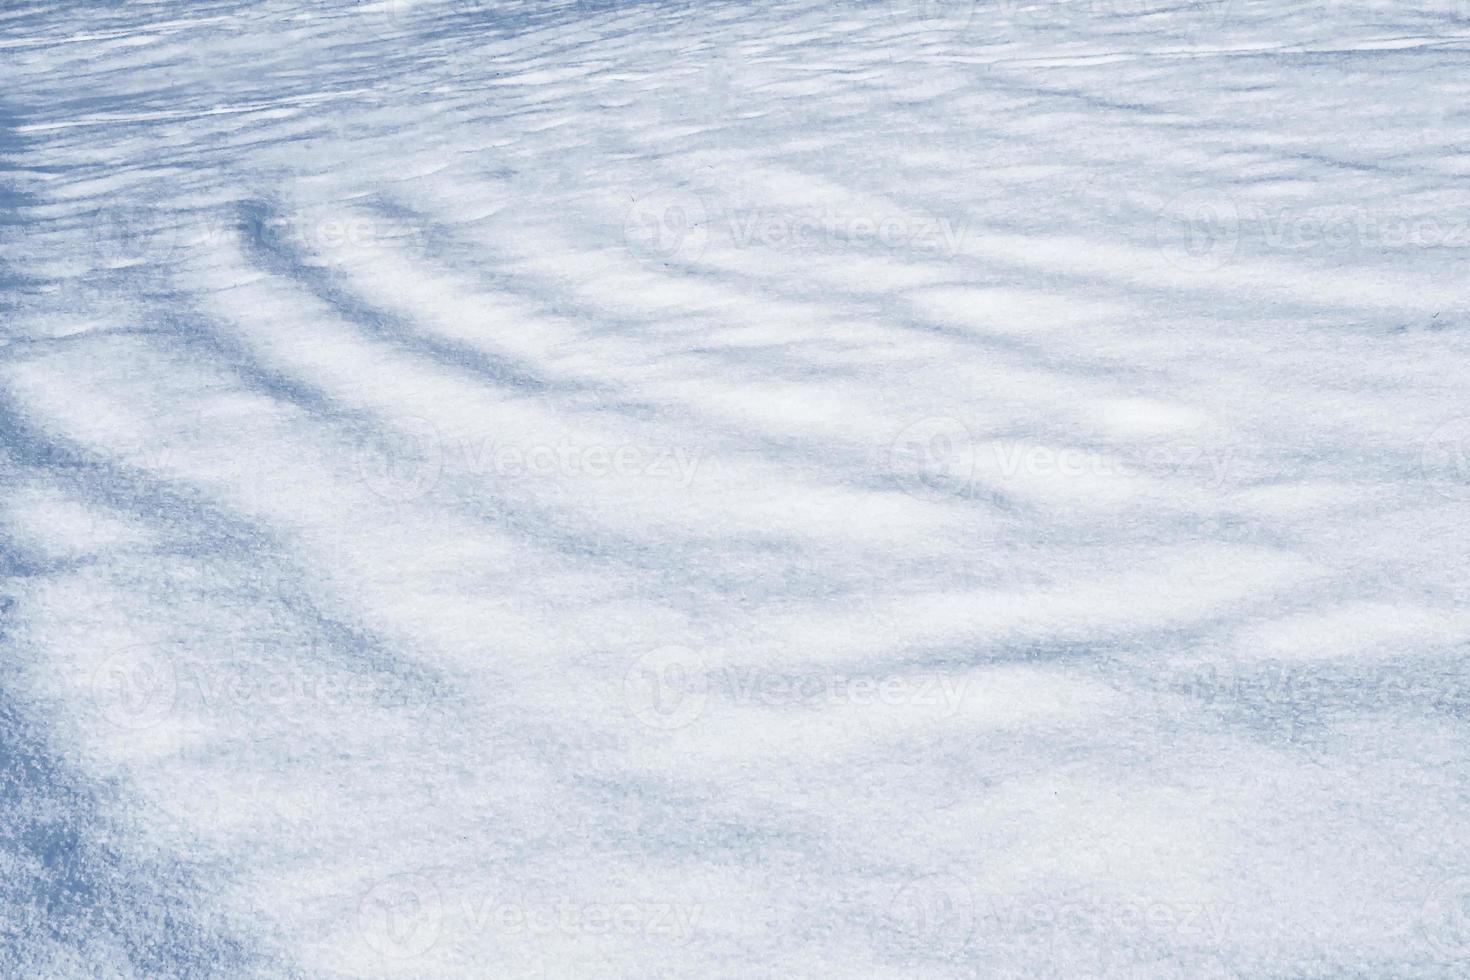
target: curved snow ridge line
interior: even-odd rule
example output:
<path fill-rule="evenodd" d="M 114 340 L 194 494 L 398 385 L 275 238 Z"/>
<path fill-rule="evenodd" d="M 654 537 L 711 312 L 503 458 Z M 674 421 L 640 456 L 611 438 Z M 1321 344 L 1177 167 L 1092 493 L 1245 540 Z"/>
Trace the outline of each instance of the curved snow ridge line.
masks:
<path fill-rule="evenodd" d="M 589 308 L 581 316 L 547 311 L 564 305 L 557 289 L 560 281 L 527 274 L 502 276 L 504 288 L 486 289 L 464 274 L 440 268 L 391 241 L 368 241 L 352 245 L 334 244 L 323 250 L 324 259 L 347 276 L 355 289 L 424 329 L 444 336 L 513 352 L 569 381 L 620 390 L 644 404 L 658 404 L 692 420 L 681 428 L 693 433 L 708 424 L 697 419 L 713 414 L 711 438 L 719 438 L 730 421 L 747 421 L 754 412 L 764 416 L 768 436 L 788 435 L 797 421 L 806 426 L 802 437 L 816 441 L 842 438 L 861 464 L 870 465 L 876 448 L 869 444 L 873 431 L 896 430 L 907 420 L 903 414 L 874 414 L 863 400 L 833 389 L 819 375 L 804 383 L 776 365 L 767 379 L 732 383 L 709 368 L 718 362 L 718 351 L 688 351 L 686 335 L 639 331 L 635 324 L 617 332 L 596 328 L 597 309 Z M 786 319 L 780 332 L 788 344 L 832 337 L 819 327 L 805 337 L 792 333 Z M 732 331 L 713 324 L 708 332 L 710 345 L 733 338 Z M 847 340 L 855 339 L 850 328 L 838 334 Z M 343 212 L 342 223 L 352 224 L 351 212 Z M 489 245 L 483 228 L 476 241 Z"/>
<path fill-rule="evenodd" d="M 23 134 L 81 127 L 156 121 L 200 119 L 213 116 L 245 114 L 263 112 L 271 116 L 293 106 L 317 106 L 351 98 L 372 92 L 371 88 L 357 88 L 306 95 L 287 96 L 254 102 L 217 105 L 195 109 L 161 110 L 150 112 L 122 112 L 79 117 L 56 122 L 28 123 L 16 127 L 16 131 Z"/>
<path fill-rule="evenodd" d="M 466 827 L 456 815 L 465 811 L 462 805 L 446 808 L 442 827 L 423 827 L 423 819 L 412 817 L 418 806 L 415 797 L 400 797 L 396 801 L 378 800 L 372 808 L 383 820 L 384 843 L 400 835 L 404 819 L 417 819 L 421 829 L 420 844 L 383 851 L 381 859 L 370 858 L 362 849 L 363 830 L 359 826 L 350 833 L 353 843 L 350 862 L 333 863 L 347 870 L 329 875 L 309 871 L 310 880 L 261 871 L 262 877 L 244 875 L 237 886 L 242 896 L 251 896 L 256 903 L 263 902 L 267 908 L 293 909 L 291 933 L 298 936 L 302 929 L 298 916 L 321 916 L 318 925 L 308 932 L 324 928 L 349 949 L 338 955 L 351 955 L 350 950 L 358 948 L 364 940 L 354 923 L 352 911 L 361 894 L 370 892 L 373 882 L 400 869 L 404 861 L 411 867 L 433 865 L 444 860 L 453 840 L 464 840 Z M 332 847 L 346 846 L 344 842 L 334 844 L 330 823 L 321 823 L 304 838 L 305 850 L 298 852 L 286 841 L 263 840 L 273 844 L 278 858 L 300 853 L 301 860 L 314 861 L 332 853 Z M 179 444 L 180 457 L 167 468 L 167 476 L 176 479 L 182 476 L 208 486 L 217 482 L 201 474 L 201 466 L 207 466 L 215 451 L 203 453 Z M 476 639 L 492 628 L 503 644 L 509 623 L 503 615 L 479 625 L 471 615 L 466 623 L 469 607 L 460 607 L 454 615 L 434 618 L 443 625 L 458 621 Z M 457 776 L 436 772 L 427 779 L 444 787 L 453 787 L 469 754 L 458 750 L 447 754 Z M 274 455 L 240 436 L 254 431 L 253 424 L 237 427 L 234 445 L 255 461 Z M 283 496 L 299 506 L 310 496 L 289 492 L 300 489 L 285 472 L 270 473 L 265 486 L 278 485 L 288 492 Z M 251 835 L 257 841 L 264 826 L 227 822 L 217 830 Z M 525 802 L 522 818 L 528 831 L 541 809 L 535 802 L 540 793 Z M 414 546 L 444 555 L 445 543 L 423 538 Z M 277 790 L 264 785 L 259 789 L 268 795 L 283 794 L 281 806 L 292 806 L 289 786 Z M 497 836 L 505 834 L 512 811 L 501 811 L 493 828 Z M 109 407 L 133 428 L 140 428 L 138 416 L 116 411 L 120 406 L 115 402 Z M 436 742 L 436 749 L 441 752 L 447 747 L 445 736 L 435 728 L 425 730 Z M 303 955 L 310 956 L 315 942 L 303 936 L 306 945 L 294 947 Z M 545 637 L 533 648 L 539 657 L 547 650 Z M 319 803 L 308 803 L 307 816 L 322 811 Z M 344 563 L 343 568 L 365 568 L 361 560 Z M 408 622 L 421 621 L 421 607 L 412 614 Z M 301 839 L 302 827 L 292 824 L 291 833 Z M 396 808 L 413 808 L 395 813 L 386 805 L 391 801 Z M 468 595 L 463 586 L 452 593 L 459 596 Z M 562 711 L 567 706 L 565 696 L 557 702 Z M 52 418 L 63 415 L 50 405 Z M 475 561 L 463 566 L 456 563 L 457 567 L 477 567 Z M 473 838 L 462 846 L 469 847 L 479 839 Z M 271 896 L 284 889 L 279 900 Z M 238 478 L 230 481 L 230 485 L 239 485 Z M 344 908 L 339 905 L 345 899 L 349 904 Z M 445 555 L 452 560 L 462 555 Z M 290 523 L 277 518 L 276 524 Z M 382 725 L 374 728 L 381 735 Z"/>
<path fill-rule="evenodd" d="M 677 334 L 661 343 L 659 335 L 598 333 L 583 340 L 567 321 L 537 315 L 535 306 L 501 292 L 486 294 L 459 276 L 450 279 L 394 242 L 370 236 L 351 245 L 337 240 L 322 251 L 329 264 L 344 271 L 358 289 L 379 303 L 397 308 L 407 320 L 440 330 L 535 350 L 537 356 L 556 352 L 597 367 L 596 375 L 577 371 L 578 380 L 608 383 L 607 370 L 611 365 L 629 365 L 617 381 L 635 387 L 641 398 L 676 408 L 680 415 L 716 416 L 722 425 L 756 422 L 767 441 L 787 439 L 798 424 L 804 439 L 821 444 L 821 457 L 831 458 L 843 444 L 859 479 L 873 471 L 874 462 L 886 469 L 891 440 L 911 423 L 934 413 L 933 407 L 891 405 L 881 417 L 865 409 L 865 400 L 834 391 L 823 375 L 813 372 L 810 381 L 787 380 L 779 369 L 772 378 L 733 385 L 705 370 L 694 381 L 663 378 L 703 368 L 704 356 L 692 357 L 679 346 Z M 1055 375 L 1014 366 L 1004 373 L 992 365 L 974 379 L 992 399 L 1005 392 L 1011 398 L 1043 403 L 1054 387 Z M 1108 494 L 1074 480 L 1056 480 L 1051 493 L 1070 493 L 1076 503 L 1113 506 L 1145 485 L 1114 482 Z M 557 304 L 556 295 L 514 275 L 500 277 L 508 287 L 528 289 L 544 303 Z M 847 386 L 857 391 L 874 386 L 870 376 L 882 363 L 875 357 Z M 1163 492 L 1165 484 L 1153 485 L 1153 505 L 1181 505 Z M 809 339 L 855 341 L 856 329 L 847 327 L 834 337 L 813 336 Z M 665 365 L 652 377 L 648 364 L 655 353 Z M 1055 398 L 1055 412 L 1072 411 L 1072 401 Z M 1094 384 L 1101 396 L 1109 388 L 1082 377 L 1077 384 Z M 335 219 L 336 227 L 353 227 L 352 217 Z M 729 337 L 728 330 L 712 329 L 712 339 Z M 951 414 L 959 409 L 952 403 L 940 410 Z M 998 481 L 990 489 L 998 495 L 1003 488 Z M 476 242 L 487 241 L 483 229 Z M 365 217 L 358 226 L 371 227 Z M 574 248 L 569 237 L 561 244 Z M 875 327 L 872 339 L 883 336 Z"/>
<path fill-rule="evenodd" d="M 560 413 L 511 390 L 495 396 L 462 370 L 399 354 L 389 345 L 363 337 L 361 329 L 296 285 L 253 274 L 239 253 L 194 279 L 203 307 L 234 326 L 234 338 L 258 351 L 274 370 L 296 375 L 329 392 L 342 405 L 369 410 L 382 419 L 422 420 L 432 426 L 434 441 L 492 457 L 469 460 L 469 469 L 457 475 L 473 487 L 476 467 L 493 466 L 496 447 L 505 442 L 528 453 L 567 442 L 582 455 L 597 447 L 614 454 L 628 447 L 648 447 L 661 462 L 641 456 L 642 472 L 610 473 L 593 481 L 546 480 L 532 487 L 506 483 L 505 491 L 538 491 L 546 500 L 628 532 L 718 537 L 727 532 L 772 533 L 824 540 L 859 538 L 873 543 L 909 541 L 916 527 L 941 528 L 945 517 L 897 493 L 861 493 L 844 487 L 793 478 L 778 466 L 753 458 L 706 457 L 705 446 L 658 446 L 657 433 L 631 419 L 615 430 L 583 413 Z M 868 514 L 868 522 L 854 527 L 853 514 Z"/>
<path fill-rule="evenodd" d="M 181 379 L 200 392 L 201 411 L 232 405 L 238 422 L 231 440 L 224 433 L 186 434 L 149 415 L 149 404 L 103 398 L 112 414 L 148 442 L 169 446 L 169 452 L 150 469 L 158 478 L 201 488 L 243 513 L 253 515 L 292 541 L 301 560 L 316 571 L 317 587 L 331 593 L 358 569 L 379 568 L 368 556 L 381 546 L 404 560 L 441 569 L 448 580 L 420 568 L 429 581 L 458 582 L 458 614 L 439 621 L 450 629 L 440 637 L 426 636 L 419 603 L 439 594 L 438 587 L 405 595 L 400 575 L 388 571 L 379 596 L 370 579 L 354 583 L 342 593 L 356 610 L 365 595 L 370 601 L 361 620 L 391 621 L 395 605 L 407 614 L 383 635 L 403 637 L 398 646 L 432 663 L 457 649 L 465 655 L 462 664 L 494 677 L 513 662 L 484 661 L 483 637 L 496 636 L 504 653 L 513 654 L 515 645 L 504 638 L 515 630 L 509 608 L 477 608 L 469 598 L 484 591 L 476 582 L 488 570 L 524 564 L 512 558 L 508 545 L 495 554 L 487 528 L 452 524 L 442 513 L 419 525 L 398 505 L 388 533 L 349 533 L 375 508 L 369 492 L 346 480 L 324 487 L 315 467 L 291 463 L 302 454 L 281 441 L 294 430 L 273 412 L 268 401 L 219 391 L 218 383 L 206 384 L 207 374 L 191 379 L 187 370 Z M 46 363 L 38 362 L 12 379 L 12 385 L 33 408 L 46 410 L 48 419 L 86 444 L 96 440 L 91 419 L 60 408 L 47 388 Z M 533 609 L 528 609 L 521 630 L 549 631 Z M 548 590 L 568 584 L 563 576 L 544 575 Z M 242 480 L 239 465 L 250 465 L 259 476 Z M 275 461 L 269 470 L 259 473 L 264 460 Z M 337 569 L 336 575 L 320 574 L 326 566 Z M 239 464 L 227 463 L 236 453 L 243 457 Z M 343 545 L 358 549 L 352 554 L 342 554 Z"/>
<path fill-rule="evenodd" d="M 845 600 L 840 610 L 771 615 L 751 631 L 751 643 L 708 655 L 712 660 L 773 667 L 784 662 L 865 666 L 878 662 L 899 663 L 936 653 L 966 661 L 968 648 L 984 661 L 986 648 L 1066 641 L 1103 643 L 1141 633 L 1197 627 L 1253 607 L 1264 607 L 1328 576 L 1321 563 L 1282 549 L 1211 544 L 1138 547 L 1130 557 L 1139 570 L 1099 575 L 1093 569 L 1053 570 L 1032 588 L 1024 590 L 991 586 L 961 591 L 915 592 L 856 604 Z M 1056 564 L 1067 564 L 1060 553 Z"/>
<path fill-rule="evenodd" d="M 1268 296 L 1294 304 L 1313 303 L 1327 308 L 1362 307 L 1399 311 L 1409 309 L 1435 311 L 1458 308 L 1462 297 L 1438 278 L 1417 277 L 1399 267 L 1366 265 L 1351 273 L 1317 268 L 1293 269 L 1295 263 L 1281 258 L 1273 261 L 1227 255 L 1209 269 L 1191 270 L 1189 259 L 1172 258 L 1163 244 L 1151 250 L 1115 241 L 1101 241 L 1076 234 L 1024 236 L 976 221 L 963 221 L 964 234 L 952 238 L 952 257 L 1093 277 L 1158 288 Z M 888 219 L 910 227 L 932 219 L 884 197 L 853 190 L 820 177 L 792 169 L 768 165 L 743 168 L 734 192 L 790 210 L 830 207 L 877 222 Z M 1202 200 L 1225 205 L 1231 199 L 1224 193 L 1201 191 Z"/>
<path fill-rule="evenodd" d="M 989 415 L 984 402 L 964 408 L 952 401 L 938 409 L 927 406 L 890 407 L 882 417 L 864 411 L 862 397 L 843 398 L 819 374 L 807 383 L 776 377 L 733 385 L 704 370 L 695 380 L 666 378 L 704 367 L 701 358 L 692 358 L 670 340 L 661 350 L 653 336 L 611 336 L 601 332 L 584 341 L 567 321 L 541 317 L 533 305 L 501 292 L 485 293 L 459 277 L 450 278 L 391 242 L 364 241 L 353 247 L 331 247 L 322 253 L 374 302 L 397 308 L 405 319 L 441 330 L 531 350 L 536 358 L 560 352 L 597 368 L 571 374 L 580 381 L 611 383 L 608 368 L 624 364 L 615 381 L 637 390 L 640 399 L 674 409 L 698 431 L 699 419 L 714 416 L 722 425 L 755 423 L 772 450 L 799 425 L 802 439 L 823 444 L 822 457 L 831 460 L 845 443 L 848 479 L 886 470 L 892 440 L 916 420 L 935 413 Z M 996 442 L 975 444 L 977 462 L 995 455 L 989 470 L 977 469 L 974 478 L 987 481 L 989 492 L 1037 503 L 1066 501 L 1086 507 L 1114 508 L 1129 503 L 1169 509 L 1218 508 L 1218 498 L 1201 487 L 1143 476 L 1123 478 L 1124 456 L 1143 455 L 1143 449 L 1052 447 L 1062 457 L 1084 456 L 1096 479 L 1078 479 L 1084 474 L 1016 474 L 1005 459 L 1044 447 Z M 1015 365 L 1003 372 L 994 363 L 971 375 L 987 398 L 1011 397 L 1061 414 L 1085 418 L 1076 405 L 1077 386 L 1095 388 L 1100 402 L 1114 387 L 1083 377 L 1064 398 L 1051 394 L 1056 376 Z M 857 390 L 874 387 L 870 374 L 881 366 L 875 362 L 849 384 Z M 1198 479 L 1220 481 L 1226 474 L 1200 471 Z M 651 376 L 648 365 L 655 354 L 665 366 Z M 855 331 L 845 330 L 839 336 L 851 342 Z M 353 220 L 343 217 L 337 225 L 350 226 Z M 1181 466 L 1175 475 L 1194 476 Z M 1230 461 L 1211 457 L 1217 467 Z M 690 425 L 679 438 L 690 439 Z"/>
<path fill-rule="evenodd" d="M 392 315 L 384 307 L 367 305 L 340 285 L 333 254 L 310 250 L 310 242 L 295 242 L 296 230 L 287 226 L 289 222 L 311 221 L 311 211 L 298 210 L 287 220 L 282 208 L 256 202 L 241 206 L 242 221 L 237 230 L 250 258 L 310 292 L 315 300 L 333 310 L 338 316 L 371 331 L 374 337 L 436 362 L 448 362 L 462 371 L 480 376 L 499 387 L 526 393 L 545 393 L 552 387 L 532 368 L 480 344 L 466 343 L 464 338 L 446 338 L 448 343 L 429 338 L 410 320 Z M 319 218 L 316 226 L 330 240 L 327 230 L 334 226 L 335 217 Z M 350 230 L 361 226 L 361 222 L 353 221 L 344 226 Z"/>

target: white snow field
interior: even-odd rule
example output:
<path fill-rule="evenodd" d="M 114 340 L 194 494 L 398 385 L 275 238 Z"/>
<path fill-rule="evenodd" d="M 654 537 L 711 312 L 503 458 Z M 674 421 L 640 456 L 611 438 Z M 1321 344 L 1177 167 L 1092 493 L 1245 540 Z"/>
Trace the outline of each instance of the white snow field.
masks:
<path fill-rule="evenodd" d="M 1458 977 L 1470 972 L 1470 399 L 1470 8 L 1454 0 L 1370 4 L 1237 0 L 623 2 L 619 0 L 10 2 L 0 23 L 0 977 L 194 978 Z"/>

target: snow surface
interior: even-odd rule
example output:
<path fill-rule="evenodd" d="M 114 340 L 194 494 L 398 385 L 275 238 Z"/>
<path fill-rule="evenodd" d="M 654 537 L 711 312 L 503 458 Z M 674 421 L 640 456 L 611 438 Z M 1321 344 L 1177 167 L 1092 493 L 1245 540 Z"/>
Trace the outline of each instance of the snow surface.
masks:
<path fill-rule="evenodd" d="M 1470 640 L 1470 333 L 1464 292 L 1470 232 L 1470 8 L 1461 0 L 1361 4 L 1234 0 L 628 2 L 496 0 L 54 2 L 0 5 L 0 976 L 13 977 L 1456 977 L 1470 969 L 1466 642 Z"/>

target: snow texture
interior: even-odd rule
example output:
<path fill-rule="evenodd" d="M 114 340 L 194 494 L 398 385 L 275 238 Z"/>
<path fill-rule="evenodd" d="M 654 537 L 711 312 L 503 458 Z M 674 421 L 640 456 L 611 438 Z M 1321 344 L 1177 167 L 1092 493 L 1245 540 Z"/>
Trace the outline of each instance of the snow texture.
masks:
<path fill-rule="evenodd" d="M 1267 0 L 380 0 L 8 1 L 0 12 L 0 969 L 4 977 L 1016 977 L 1459 977 L 1469 972 L 1470 331 L 1465 289 L 1470 230 L 1470 8 L 1461 0 L 1383 3 Z"/>

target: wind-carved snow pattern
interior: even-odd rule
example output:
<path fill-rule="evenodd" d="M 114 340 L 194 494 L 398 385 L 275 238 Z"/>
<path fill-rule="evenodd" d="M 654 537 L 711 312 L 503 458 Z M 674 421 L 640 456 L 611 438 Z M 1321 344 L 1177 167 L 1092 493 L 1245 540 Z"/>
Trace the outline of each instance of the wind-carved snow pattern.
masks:
<path fill-rule="evenodd" d="M 4 762 L 0 975 L 44 977 L 935 977 L 1460 976 L 1470 963 L 1470 865 L 1465 834 L 1470 416 L 1465 280 L 1468 10 L 1461 4 L 1276 4 L 1256 0 L 620 2 L 616 0 L 9 3 L 0 10 L 0 720 Z"/>

